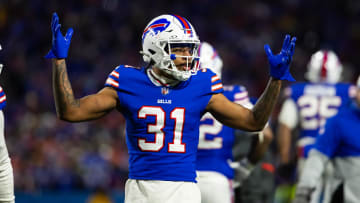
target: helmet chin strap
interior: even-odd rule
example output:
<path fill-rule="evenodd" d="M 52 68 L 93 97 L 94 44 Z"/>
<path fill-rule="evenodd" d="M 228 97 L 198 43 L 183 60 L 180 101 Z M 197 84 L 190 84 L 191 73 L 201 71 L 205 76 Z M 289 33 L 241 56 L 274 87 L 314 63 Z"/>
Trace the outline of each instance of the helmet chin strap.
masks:
<path fill-rule="evenodd" d="M 164 85 L 173 86 L 177 85 L 180 81 L 178 79 L 174 78 L 169 78 L 173 76 L 165 70 L 159 69 L 161 68 L 154 67 L 150 69 L 150 71 L 154 78 Z"/>

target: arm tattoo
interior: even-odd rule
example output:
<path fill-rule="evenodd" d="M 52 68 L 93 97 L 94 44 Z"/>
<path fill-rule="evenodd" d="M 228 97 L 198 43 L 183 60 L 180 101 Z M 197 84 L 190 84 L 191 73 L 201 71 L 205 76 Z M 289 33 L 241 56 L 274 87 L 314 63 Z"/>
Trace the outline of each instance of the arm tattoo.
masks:
<path fill-rule="evenodd" d="M 58 115 L 62 115 L 65 112 L 70 108 L 75 107 L 80 107 L 80 104 L 79 99 L 75 99 L 74 96 L 70 81 L 69 80 L 67 72 L 65 60 L 61 60 L 53 59 L 53 89 L 55 102 L 56 106 L 56 110 Z"/>
<path fill-rule="evenodd" d="M 281 85 L 281 81 L 279 80 L 275 80 L 271 78 L 265 90 L 255 105 L 253 109 L 253 114 L 256 121 L 260 124 L 265 125 L 268 120 L 271 113 L 277 101 L 278 97 L 280 93 Z"/>

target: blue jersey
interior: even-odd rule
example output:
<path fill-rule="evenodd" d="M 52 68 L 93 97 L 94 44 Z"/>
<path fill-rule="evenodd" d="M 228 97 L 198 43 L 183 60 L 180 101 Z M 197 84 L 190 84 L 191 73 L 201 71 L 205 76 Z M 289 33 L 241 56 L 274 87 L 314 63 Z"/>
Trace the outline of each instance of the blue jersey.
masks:
<path fill-rule="evenodd" d="M 318 137 L 315 146 L 316 149 L 326 155 L 331 159 L 335 157 L 360 157 L 360 108 L 355 105 L 357 104 L 352 103 L 349 108 L 345 108 L 342 110 L 335 116 L 329 119 L 326 123 L 324 132 Z"/>
<path fill-rule="evenodd" d="M 304 171 L 299 184 L 306 187 L 312 187 L 316 185 L 324 172 L 326 163 L 330 160 L 333 166 L 334 166 L 333 175 L 337 180 L 343 184 L 342 192 L 343 192 L 342 202 L 360 202 L 360 184 L 359 186 L 360 178 L 360 128 L 360 108 L 355 102 L 344 108 L 339 110 L 339 113 L 333 117 L 328 119 L 324 128 L 316 139 L 316 142 L 314 146 L 314 150 L 309 155 L 313 158 L 309 158 L 305 165 Z M 314 170 L 314 165 L 316 165 L 316 170 Z"/>
<path fill-rule="evenodd" d="M 232 149 L 234 142 L 234 138 L 235 130 L 222 124 L 213 117 L 210 113 L 206 113 L 201 119 L 200 128 L 199 144 L 198 149 L 197 160 L 197 164 L 196 168 L 200 171 L 215 171 L 220 173 L 224 175 L 229 179 L 233 179 L 234 175 L 233 169 L 229 165 L 233 160 Z M 247 105 L 250 103 L 246 89 L 242 86 L 224 86 L 224 94 L 229 100 L 240 104 Z"/>
<path fill-rule="evenodd" d="M 2 110 L 6 105 L 6 97 L 5 92 L 4 92 L 2 87 L 0 87 L 0 110 Z"/>
<path fill-rule="evenodd" d="M 313 146 L 320 129 L 325 123 L 327 119 L 337 114 L 338 110 L 349 104 L 350 100 L 354 93 L 354 86 L 343 83 L 334 84 L 320 83 L 298 83 L 291 86 L 286 91 L 287 96 L 293 100 L 296 105 L 298 115 L 300 131 L 299 140 L 303 141 L 302 144 L 298 143 L 299 149 L 298 153 L 301 156 L 307 157 L 308 152 Z"/>
<path fill-rule="evenodd" d="M 114 88 L 117 92 L 119 103 L 119 109 L 123 114 L 126 120 L 126 138 L 129 155 L 129 178 L 133 179 L 146 180 L 185 181 L 195 182 L 196 172 L 196 157 L 198 141 L 200 120 L 212 95 L 223 91 L 220 78 L 208 69 L 203 69 L 199 71 L 188 80 L 180 83 L 173 87 L 158 86 L 151 80 L 149 69 L 141 68 L 136 68 L 122 65 L 116 68 L 109 76 L 106 82 L 106 86 Z"/>

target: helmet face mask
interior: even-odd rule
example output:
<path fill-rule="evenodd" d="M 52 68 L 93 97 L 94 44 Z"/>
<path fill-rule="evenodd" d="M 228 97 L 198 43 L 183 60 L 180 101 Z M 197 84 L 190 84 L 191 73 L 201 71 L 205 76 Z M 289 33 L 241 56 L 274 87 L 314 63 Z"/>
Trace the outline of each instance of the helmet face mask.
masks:
<path fill-rule="evenodd" d="M 199 59 L 197 51 L 200 43 L 195 31 L 190 23 L 182 17 L 173 15 L 161 15 L 161 16 L 154 18 L 146 27 L 143 34 L 143 48 L 142 52 L 144 61 L 150 63 L 154 66 L 162 70 L 176 79 L 182 81 L 189 79 L 194 74 L 197 72 L 199 63 L 198 64 Z M 181 55 L 173 53 L 171 50 L 176 47 L 189 48 L 190 55 Z M 174 61 L 180 58 L 184 58 L 186 63 L 186 70 L 179 70 Z"/>
<path fill-rule="evenodd" d="M 307 71 L 305 74 L 305 78 L 312 82 L 319 82 L 336 83 L 340 81 L 341 77 L 342 70 L 343 68 L 337 56 L 333 51 L 329 50 L 320 50 L 313 54 L 307 66 Z"/>
<path fill-rule="evenodd" d="M 199 43 L 184 43 L 175 41 L 167 43 L 167 47 L 168 53 L 170 57 L 170 66 L 164 67 L 164 70 L 168 73 L 172 75 L 177 79 L 183 81 L 187 80 L 189 78 L 193 75 L 197 73 L 199 65 L 199 58 L 197 54 L 198 52 Z M 176 59 L 179 59 L 182 58 L 183 63 L 180 64 L 185 66 L 185 68 L 181 69 L 181 67 L 177 67 L 178 64 L 175 64 Z M 182 54 L 177 54 L 177 52 L 188 52 L 188 54 L 180 55 Z M 174 50 L 181 50 L 179 51 L 172 51 Z"/>

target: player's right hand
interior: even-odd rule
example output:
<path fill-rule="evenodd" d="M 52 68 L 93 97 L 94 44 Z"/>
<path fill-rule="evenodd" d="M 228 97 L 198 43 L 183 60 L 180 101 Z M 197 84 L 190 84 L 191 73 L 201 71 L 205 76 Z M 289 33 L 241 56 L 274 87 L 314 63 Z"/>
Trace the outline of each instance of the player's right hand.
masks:
<path fill-rule="evenodd" d="M 61 26 L 61 24 L 59 24 L 59 18 L 56 12 L 54 12 L 52 18 L 51 26 L 52 36 L 52 45 L 51 49 L 45 57 L 45 58 L 49 59 L 53 58 L 62 59 L 67 57 L 68 53 L 68 51 L 73 33 L 73 29 L 71 28 L 68 29 L 66 34 L 67 35 L 63 36 L 60 30 Z"/>

